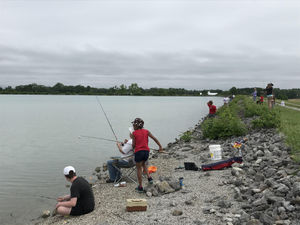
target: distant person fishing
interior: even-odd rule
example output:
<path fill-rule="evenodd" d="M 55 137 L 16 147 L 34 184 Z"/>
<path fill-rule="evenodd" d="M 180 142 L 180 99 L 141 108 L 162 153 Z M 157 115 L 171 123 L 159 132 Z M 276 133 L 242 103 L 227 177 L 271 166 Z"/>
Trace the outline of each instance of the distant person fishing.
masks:
<path fill-rule="evenodd" d="M 213 101 L 210 100 L 207 104 L 209 108 L 209 112 L 208 117 L 211 118 L 215 117 L 215 116 L 217 109 L 215 105 L 213 105 Z"/>

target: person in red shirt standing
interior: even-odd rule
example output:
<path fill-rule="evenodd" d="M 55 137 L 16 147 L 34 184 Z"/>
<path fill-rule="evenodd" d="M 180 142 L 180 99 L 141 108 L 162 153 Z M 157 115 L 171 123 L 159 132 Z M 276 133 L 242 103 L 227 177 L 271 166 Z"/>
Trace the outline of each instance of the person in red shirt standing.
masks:
<path fill-rule="evenodd" d="M 136 189 L 139 192 L 144 192 L 144 190 L 142 184 L 142 175 L 143 169 L 146 174 L 147 174 L 149 184 L 153 183 L 153 179 L 152 178 L 149 174 L 148 169 L 145 163 L 148 160 L 150 149 L 148 145 L 148 137 L 152 138 L 157 144 L 159 147 L 159 152 L 162 152 L 163 150 L 161 145 L 157 138 L 152 135 L 151 132 L 146 129 L 142 128 L 144 127 L 144 122 L 141 118 L 137 118 L 132 122 L 134 130 L 132 133 L 132 145 L 134 149 L 134 159 L 136 163 L 138 181 L 139 185 Z"/>
<path fill-rule="evenodd" d="M 210 100 L 207 104 L 209 108 L 209 113 L 208 117 L 210 117 L 210 118 L 215 116 L 217 109 L 215 105 L 213 105 L 213 101 Z"/>

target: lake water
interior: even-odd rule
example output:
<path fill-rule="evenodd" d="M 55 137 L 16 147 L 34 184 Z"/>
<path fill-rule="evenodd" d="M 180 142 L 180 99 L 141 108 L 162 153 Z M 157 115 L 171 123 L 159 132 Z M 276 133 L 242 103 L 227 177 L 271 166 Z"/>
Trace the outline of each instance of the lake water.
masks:
<path fill-rule="evenodd" d="M 112 156 L 119 155 L 115 143 L 93 139 L 79 139 L 79 135 L 84 135 L 115 139 L 95 96 L 54 96 L 0 95 L 0 224 L 31 224 L 30 220 L 39 216 L 43 210 L 52 209 L 57 201 L 48 198 L 55 198 L 59 195 L 68 194 L 70 189 L 66 188 L 67 183 L 62 173 L 63 168 L 68 165 L 73 165 L 80 176 L 90 176 L 96 167 L 101 165 Z M 122 96 L 100 96 L 98 97 L 120 141 L 129 136 L 128 128 L 135 117 L 141 117 L 145 122 L 145 128 L 149 129 L 161 142 L 165 146 L 183 132 L 192 127 L 203 117 L 208 113 L 207 101 L 212 99 L 217 106 L 222 105 L 222 98 L 216 97 L 144 97 Z M 156 148 L 155 143 L 151 140 L 150 145 Z"/>

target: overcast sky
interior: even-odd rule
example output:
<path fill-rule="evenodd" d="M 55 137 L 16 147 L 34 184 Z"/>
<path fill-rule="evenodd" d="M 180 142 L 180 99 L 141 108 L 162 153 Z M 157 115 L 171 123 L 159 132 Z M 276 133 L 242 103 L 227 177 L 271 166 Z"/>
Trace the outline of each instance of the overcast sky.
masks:
<path fill-rule="evenodd" d="M 300 88 L 300 2 L 284 0 L 280 1 L 246 1 L 242 0 L 228 1 L 179 0 L 175 1 L 157 0 L 119 0 L 78 1 L 28 0 L 24 1 L 8 0 L 0 0 L 0 86 L 16 85 L 34 83 L 52 86 L 58 82 L 68 85 L 89 85 L 95 87 L 111 87 L 116 85 L 136 83 L 143 88 L 156 87 L 180 87 L 188 89 L 221 89 L 226 90 L 232 87 L 265 87 L 267 83 L 274 82 L 274 87 L 285 88 Z"/>

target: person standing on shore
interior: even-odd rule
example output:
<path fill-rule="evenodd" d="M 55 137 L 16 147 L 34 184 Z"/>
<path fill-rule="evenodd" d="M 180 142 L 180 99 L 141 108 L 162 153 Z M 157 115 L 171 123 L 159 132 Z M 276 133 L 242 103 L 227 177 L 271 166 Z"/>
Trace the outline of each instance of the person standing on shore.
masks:
<path fill-rule="evenodd" d="M 150 182 L 150 184 L 154 183 L 152 178 L 149 174 L 146 162 L 148 160 L 150 149 L 148 145 L 148 137 L 152 138 L 156 143 L 159 147 L 159 152 L 162 152 L 163 150 L 161 145 L 157 138 L 153 136 L 149 130 L 143 128 L 144 126 L 144 122 L 141 118 L 137 118 L 132 122 L 134 130 L 131 135 L 132 139 L 132 145 L 134 149 L 134 159 L 136 163 L 137 173 L 138 182 L 139 184 L 135 191 L 137 191 L 141 193 L 145 191 L 144 190 L 142 184 L 142 174 L 143 170 L 147 175 L 149 184 Z"/>
<path fill-rule="evenodd" d="M 209 113 L 208 117 L 211 118 L 215 117 L 215 116 L 217 109 L 215 105 L 213 105 L 213 101 L 210 100 L 207 104 L 209 108 Z"/>
<path fill-rule="evenodd" d="M 269 83 L 266 88 L 265 91 L 266 89 L 266 93 L 268 101 L 268 105 L 269 109 L 272 109 L 273 91 L 273 84 L 271 83 Z"/>
<path fill-rule="evenodd" d="M 223 102 L 224 102 L 224 106 L 228 105 L 229 101 L 230 103 L 230 98 L 228 97 L 224 97 Z"/>
<path fill-rule="evenodd" d="M 273 92 L 272 103 L 272 109 L 275 107 L 276 101 L 274 93 Z"/>
<path fill-rule="evenodd" d="M 117 142 L 117 146 L 119 151 L 121 154 L 121 158 L 119 159 L 111 160 L 107 161 L 107 165 L 109 173 L 109 179 L 105 181 L 107 182 L 105 183 L 112 183 L 120 179 L 121 173 L 116 169 L 123 166 L 127 166 L 134 165 L 133 156 L 133 150 L 132 143 L 132 139 L 127 140 L 126 138 L 123 143 Z"/>
<path fill-rule="evenodd" d="M 254 103 L 255 101 L 256 103 L 257 92 L 256 88 L 254 88 L 254 92 L 252 94 Z"/>
<path fill-rule="evenodd" d="M 72 183 L 70 190 L 70 195 L 64 196 L 57 199 L 58 203 L 56 205 L 56 213 L 62 215 L 69 215 L 76 216 L 85 214 L 89 213 L 93 211 L 95 206 L 94 195 L 90 185 L 84 178 L 76 176 L 75 168 L 71 166 L 65 167 L 63 172 L 66 180 Z"/>

